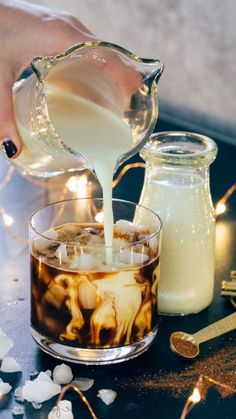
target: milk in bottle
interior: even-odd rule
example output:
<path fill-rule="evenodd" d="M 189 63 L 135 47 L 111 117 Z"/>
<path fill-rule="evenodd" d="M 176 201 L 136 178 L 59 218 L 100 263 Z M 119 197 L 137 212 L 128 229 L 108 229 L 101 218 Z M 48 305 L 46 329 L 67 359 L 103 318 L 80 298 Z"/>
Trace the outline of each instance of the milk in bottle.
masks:
<path fill-rule="evenodd" d="M 214 214 L 212 202 L 210 197 L 208 167 L 215 157 L 217 150 L 216 144 L 206 137 L 197 134 L 172 132 L 166 133 L 154 134 L 141 153 L 147 163 L 144 185 L 139 203 L 153 210 L 161 216 L 163 223 L 163 229 L 161 259 L 161 269 L 158 300 L 158 308 L 161 313 L 172 314 L 184 314 L 197 313 L 207 307 L 212 302 L 214 286 Z M 140 220 L 137 213 L 137 220 L 145 224 L 146 220 Z"/>

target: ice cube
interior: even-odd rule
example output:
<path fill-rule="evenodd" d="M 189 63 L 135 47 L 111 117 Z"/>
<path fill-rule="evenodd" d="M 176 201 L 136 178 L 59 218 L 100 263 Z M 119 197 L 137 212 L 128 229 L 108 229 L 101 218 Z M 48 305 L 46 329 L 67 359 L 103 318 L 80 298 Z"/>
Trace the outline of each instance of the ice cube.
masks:
<path fill-rule="evenodd" d="M 51 378 L 52 376 L 52 371 L 49 369 L 43 372 L 46 374 Z"/>
<path fill-rule="evenodd" d="M 63 243 L 61 243 L 55 252 L 55 256 L 60 260 L 68 258 L 67 257 L 67 246 Z"/>
<path fill-rule="evenodd" d="M 45 401 L 50 399 L 61 392 L 61 386 L 58 385 L 50 380 L 50 382 L 48 381 L 42 381 L 37 379 L 33 381 L 26 381 L 22 389 L 22 395 L 24 399 L 30 402 L 42 403 Z"/>
<path fill-rule="evenodd" d="M 56 384 L 67 384 L 71 382 L 73 378 L 73 376 L 71 368 L 67 365 L 63 363 L 61 364 L 56 366 L 53 371 L 53 379 Z"/>
<path fill-rule="evenodd" d="M 98 236 L 94 234 L 92 235 L 91 236 L 87 244 L 88 246 L 99 245 L 104 244 L 104 240 L 103 238 Z"/>
<path fill-rule="evenodd" d="M 98 391 L 97 397 L 99 397 L 106 405 L 110 405 L 114 401 L 117 396 L 117 393 L 114 391 L 110 389 L 102 389 Z"/>
<path fill-rule="evenodd" d="M 81 391 L 86 391 L 90 389 L 94 384 L 94 381 L 95 380 L 84 377 L 77 377 L 72 381 L 72 385 L 73 384 L 78 387 Z"/>
<path fill-rule="evenodd" d="M 150 249 L 154 251 L 155 252 L 157 251 L 159 242 L 158 243 L 159 238 L 156 234 L 155 236 L 151 237 L 148 242 L 149 244 Z"/>
<path fill-rule="evenodd" d="M 52 382 L 52 380 L 48 373 L 47 372 L 47 371 L 43 372 L 40 372 L 36 379 L 37 381 Z"/>
<path fill-rule="evenodd" d="M 42 405 L 42 403 L 32 402 L 32 407 L 36 410 L 37 410 L 41 409 Z"/>
<path fill-rule="evenodd" d="M 50 286 L 47 290 L 44 295 L 45 300 L 58 309 L 60 309 L 65 299 L 65 297 L 64 288 L 63 288 L 55 283 L 51 282 Z"/>
<path fill-rule="evenodd" d="M 148 247 L 143 244 L 139 243 L 137 243 L 133 246 L 132 250 L 133 250 L 138 253 L 141 253 L 148 254 Z"/>
<path fill-rule="evenodd" d="M 0 386 L 0 397 L 6 394 L 11 391 L 12 387 L 9 383 L 3 382 L 1 379 Z"/>
<path fill-rule="evenodd" d="M 18 362 L 12 357 L 4 357 L 2 361 L 2 362 L 1 366 L 0 371 L 6 373 L 11 373 L 18 372 L 22 371 L 22 369 Z"/>
<path fill-rule="evenodd" d="M 9 351 L 14 345 L 13 341 L 7 336 L 1 328 L 0 329 L 0 360 L 1 360 L 6 356 Z"/>
<path fill-rule="evenodd" d="M 119 255 L 119 262 L 122 263 L 130 265 L 142 265 L 146 262 L 147 262 L 149 258 L 147 254 L 141 253 L 133 252 L 127 249 L 124 249 Z"/>
<path fill-rule="evenodd" d="M 120 219 L 115 224 L 116 227 L 121 230 L 125 233 L 131 234 L 136 232 L 147 231 L 147 228 L 142 225 L 137 224 L 130 222 L 126 220 Z"/>
<path fill-rule="evenodd" d="M 43 234 L 44 237 L 35 238 L 33 241 L 33 245 L 35 249 L 36 250 L 40 252 L 46 249 L 50 246 L 51 242 L 51 240 L 56 240 L 58 236 L 58 234 L 54 229 L 50 229 L 46 231 Z"/>
<path fill-rule="evenodd" d="M 123 247 L 127 246 L 128 242 L 129 241 L 122 237 L 114 237 L 113 240 L 113 250 L 115 251 L 119 251 L 120 248 Z"/>
<path fill-rule="evenodd" d="M 16 401 L 20 403 L 21 403 L 25 400 L 24 399 L 22 395 L 22 386 L 20 386 L 16 388 L 14 392 L 14 396 Z"/>
<path fill-rule="evenodd" d="M 78 288 L 78 299 L 81 306 L 85 309 L 93 309 L 96 307 L 98 298 L 96 290 L 96 288 L 85 276 L 79 281 Z"/>
<path fill-rule="evenodd" d="M 70 401 L 66 400 L 61 400 L 57 405 L 53 407 L 52 411 L 49 413 L 48 418 L 49 419 L 59 419 L 57 418 L 64 419 L 74 419 L 74 417 L 72 411 L 72 405 Z"/>
<path fill-rule="evenodd" d="M 13 416 L 19 416 L 19 415 L 23 416 L 24 414 L 24 408 L 21 406 L 13 406 L 13 408 L 11 410 Z"/>
<path fill-rule="evenodd" d="M 98 260 L 94 257 L 90 255 L 85 253 L 81 253 L 80 255 L 74 257 L 70 263 L 69 266 L 70 269 L 77 269 L 81 271 L 91 271 L 99 268 L 100 264 Z"/>

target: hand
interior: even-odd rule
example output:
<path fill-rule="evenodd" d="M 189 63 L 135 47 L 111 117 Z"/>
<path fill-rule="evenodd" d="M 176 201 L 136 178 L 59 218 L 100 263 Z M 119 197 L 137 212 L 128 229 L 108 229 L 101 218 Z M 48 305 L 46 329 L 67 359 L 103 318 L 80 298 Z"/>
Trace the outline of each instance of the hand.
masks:
<path fill-rule="evenodd" d="M 59 12 L 48 8 L 35 5 L 22 1 L 8 0 L 0 1 L 0 42 L 1 46 L 0 53 L 0 89 L 1 93 L 0 108 L 0 143 L 3 143 L 8 157 L 17 157 L 21 150 L 22 144 L 18 134 L 14 119 L 12 95 L 12 89 L 13 85 L 25 68 L 27 68 L 35 56 L 44 55 L 55 55 L 66 50 L 73 45 L 94 38 L 87 28 L 83 26 L 79 20 L 75 17 L 66 12 Z"/>

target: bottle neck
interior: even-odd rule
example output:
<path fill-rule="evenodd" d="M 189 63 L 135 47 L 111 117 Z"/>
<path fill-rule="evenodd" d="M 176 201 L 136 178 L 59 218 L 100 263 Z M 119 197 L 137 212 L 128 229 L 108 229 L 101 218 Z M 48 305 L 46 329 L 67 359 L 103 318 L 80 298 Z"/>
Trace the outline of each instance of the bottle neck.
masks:
<path fill-rule="evenodd" d="M 177 187 L 193 187 L 199 185 L 203 185 L 208 193 L 209 191 L 209 166 L 198 167 L 186 166 L 177 166 L 169 164 L 164 164 L 154 165 L 153 162 L 146 160 L 145 182 L 153 181 L 162 182 L 163 184 L 176 186 Z"/>

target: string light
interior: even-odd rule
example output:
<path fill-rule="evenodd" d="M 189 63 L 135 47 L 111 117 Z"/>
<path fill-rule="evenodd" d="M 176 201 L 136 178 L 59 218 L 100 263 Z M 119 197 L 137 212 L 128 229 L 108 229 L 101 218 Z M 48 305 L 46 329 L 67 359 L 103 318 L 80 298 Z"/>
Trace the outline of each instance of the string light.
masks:
<path fill-rule="evenodd" d="M 236 388 L 232 388 L 232 387 L 226 384 L 220 382 L 211 377 L 204 375 L 200 375 L 195 385 L 192 393 L 188 398 L 184 406 L 183 410 L 181 414 L 180 419 L 185 419 L 186 417 L 195 405 L 201 401 L 204 397 L 209 387 L 209 383 L 218 387 L 219 387 L 230 394 L 235 393 L 236 393 Z M 204 388 L 204 381 L 208 382 L 207 390 L 205 389 Z"/>
<path fill-rule="evenodd" d="M 228 200 L 235 191 L 236 189 L 236 181 L 226 192 L 223 196 L 218 202 L 215 209 L 215 215 L 216 217 L 226 212 L 227 209 L 226 204 Z"/>
<path fill-rule="evenodd" d="M 69 178 L 63 188 L 61 183 L 53 183 L 51 184 L 44 180 L 32 178 L 30 176 L 24 175 L 27 180 L 36 185 L 49 190 L 54 189 L 62 190 L 62 197 L 64 198 L 67 192 L 74 192 L 84 197 L 88 187 L 88 185 L 92 186 L 92 182 L 88 180 L 88 176 L 92 173 L 86 170 L 80 175 L 74 175 Z M 202 400 L 204 393 L 203 384 L 203 380 L 206 381 L 212 385 L 218 386 L 231 393 L 236 393 L 236 389 L 231 387 L 212 378 L 201 374 L 194 387 L 192 394 L 188 397 L 181 415 L 180 419 L 185 419 L 188 414 L 193 407 Z M 227 209 L 227 201 L 236 189 L 236 181 L 226 192 L 218 202 L 215 208 L 215 217 L 225 213 Z M 26 243 L 26 240 L 20 238 L 15 235 L 12 229 L 12 225 L 14 224 L 14 219 L 11 215 L 7 213 L 4 207 L 0 207 L 0 212 L 2 217 L 3 223 L 12 236 L 18 241 Z M 58 399 L 57 404 L 63 397 L 65 392 L 70 388 L 77 392 L 90 411 L 91 416 L 95 419 L 97 418 L 85 396 L 83 394 L 75 385 L 70 384 L 63 388 Z M 127 164 L 120 172 L 113 182 L 113 188 L 117 186 L 128 170 L 135 168 L 145 168 L 145 163 L 135 163 L 131 164 Z M 0 191 L 4 189 L 11 180 L 15 170 L 12 166 L 8 170 L 6 176 L 0 183 Z M 96 222 L 103 222 L 103 213 L 102 211 L 96 215 Z"/>
<path fill-rule="evenodd" d="M 89 178 L 92 174 L 89 170 L 85 169 L 81 174 L 75 175 L 70 177 L 65 184 L 61 196 L 61 200 L 65 197 L 67 191 L 76 193 L 78 197 L 84 197 L 91 196 L 92 183 Z M 226 192 L 216 205 L 215 210 L 215 216 L 216 218 L 226 212 L 227 208 L 226 204 L 231 195 L 233 194 L 236 189 L 236 181 Z M 27 175 L 23 175 L 27 180 L 36 185 L 49 190 L 62 190 L 62 184 L 58 182 L 49 183 L 48 180 L 37 179 Z M 3 221 L 4 226 L 9 229 L 12 236 L 21 242 L 26 242 L 26 240 L 17 237 L 14 232 L 9 228 L 14 224 L 14 220 L 12 216 L 8 214 L 4 207 L 1 207 L 1 213 Z M 123 177 L 130 169 L 139 168 L 145 168 L 145 163 L 134 163 L 125 165 L 113 182 L 113 188 L 117 186 Z M 11 180 L 15 170 L 15 168 L 11 166 L 8 170 L 6 175 L 2 182 L 0 182 L 0 191 L 4 189 Z M 100 222 L 104 221 L 102 219 L 103 214 L 97 214 L 98 220 L 96 218 L 96 221 Z"/>
<path fill-rule="evenodd" d="M 203 378 L 208 381 L 208 382 L 212 384 L 220 387 L 230 393 L 235 393 L 236 395 L 236 388 L 234 388 L 228 385 L 218 381 L 211 377 L 204 375 L 203 374 Z"/>
<path fill-rule="evenodd" d="M 89 176 L 93 174 L 89 170 L 85 169 L 80 175 L 75 175 L 70 177 L 65 184 L 61 195 L 61 199 L 64 199 L 67 191 L 76 193 L 77 197 L 83 197 L 92 196 L 92 183 L 89 179 Z M 226 204 L 228 200 L 235 191 L 236 189 L 236 181 L 226 192 L 216 205 L 215 210 L 215 218 L 223 214 L 227 211 L 227 206 Z M 62 190 L 62 184 L 58 182 L 49 183 L 48 180 L 36 179 L 24 174 L 24 176 L 27 180 L 36 185 L 49 190 Z M 26 240 L 19 237 L 15 234 L 11 227 L 14 223 L 14 218 L 9 214 L 7 212 L 4 207 L 1 207 L 0 210 L 2 216 L 3 224 L 9 231 L 12 236 L 19 242 L 26 242 Z M 134 163 L 125 165 L 113 182 L 113 188 L 117 186 L 123 177 L 130 169 L 137 168 L 145 168 L 145 163 Z M 15 169 L 14 167 L 10 166 L 5 177 L 0 184 L 0 191 L 4 189 L 11 180 L 14 173 Z M 97 215 L 96 222 L 103 222 L 103 216 L 102 212 Z"/>
<path fill-rule="evenodd" d="M 68 389 L 72 389 L 79 394 L 80 397 L 83 402 L 87 407 L 93 419 L 98 419 L 91 406 L 87 399 L 79 388 L 74 384 L 69 384 L 62 388 L 62 389 L 57 400 L 56 406 L 63 398 L 65 393 Z"/>
<path fill-rule="evenodd" d="M 90 182 L 83 176 L 87 172 L 91 174 L 86 168 L 82 175 L 76 175 L 71 177 L 67 180 L 66 185 L 68 191 L 72 192 L 76 192 L 80 193 L 81 188 L 84 197 L 86 186 Z M 236 181 L 226 192 L 216 205 L 215 210 L 215 218 L 223 214 L 227 211 L 227 202 L 230 197 L 236 189 Z M 130 169 L 137 168 L 145 168 L 145 163 L 134 163 L 125 165 L 113 182 L 113 188 L 117 186 L 123 177 Z M 27 180 L 36 185 L 48 189 L 61 189 L 61 183 L 55 183 L 51 184 L 46 181 L 40 179 L 36 179 L 31 177 L 27 175 L 23 175 Z M 0 184 L 0 191 L 10 182 L 14 172 L 15 168 L 11 166 L 2 182 Z"/>
<path fill-rule="evenodd" d="M 220 215 L 224 214 L 227 210 L 227 206 L 226 204 L 228 200 L 235 191 L 236 189 L 236 181 L 225 193 L 221 199 L 220 197 L 220 199 L 216 205 L 215 210 L 215 216 L 216 218 Z M 128 170 L 135 168 L 144 168 L 146 167 L 145 163 L 135 163 L 131 164 L 127 164 L 120 172 L 116 178 L 113 182 L 113 188 L 118 185 L 118 184 L 121 180 Z"/>
<path fill-rule="evenodd" d="M 127 164 L 120 172 L 116 178 L 113 182 L 113 188 L 116 187 L 123 177 L 130 169 L 137 168 L 144 168 L 146 167 L 145 163 L 133 163 L 131 164 Z"/>
<path fill-rule="evenodd" d="M 196 404 L 200 402 L 201 398 L 201 395 L 200 390 L 202 387 L 203 380 L 203 376 L 201 374 L 197 382 L 196 383 L 192 393 L 188 398 L 184 406 L 183 410 L 181 414 L 180 419 L 185 419 L 188 414 Z"/>
<path fill-rule="evenodd" d="M 185 419 L 187 415 L 188 415 L 195 405 L 205 398 L 206 393 L 209 388 L 209 383 L 216 386 L 220 387 L 229 393 L 229 394 L 236 393 L 236 388 L 232 388 L 232 387 L 218 381 L 211 377 L 201 374 L 198 379 L 195 385 L 191 394 L 188 398 L 184 406 L 183 410 L 181 414 L 180 419 Z M 61 392 L 58 397 L 56 405 L 62 400 L 66 391 L 71 388 L 78 393 L 81 399 L 87 407 L 93 419 L 98 419 L 94 412 L 90 404 L 80 389 L 74 384 L 69 384 L 62 388 Z M 206 386 L 204 386 L 204 382 L 208 382 Z"/>

